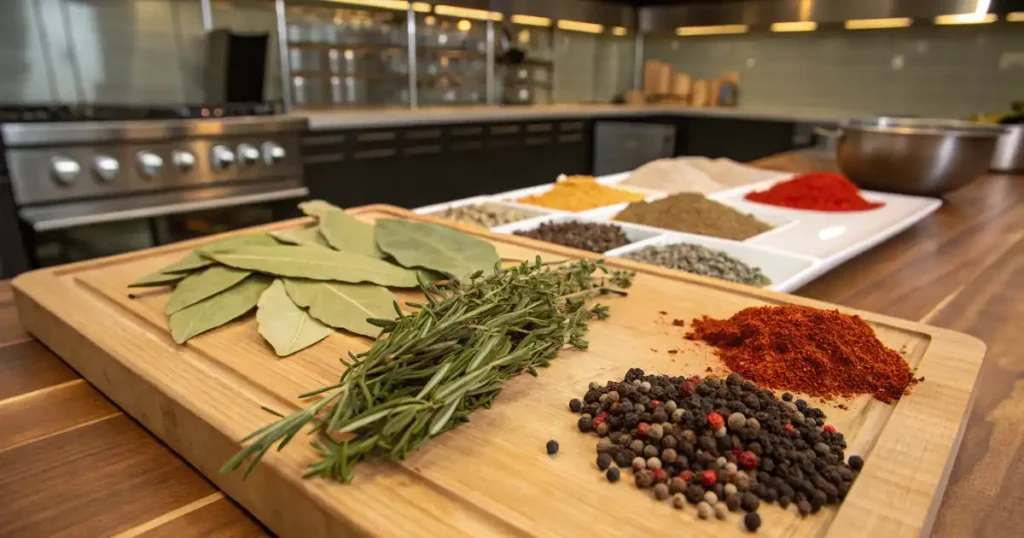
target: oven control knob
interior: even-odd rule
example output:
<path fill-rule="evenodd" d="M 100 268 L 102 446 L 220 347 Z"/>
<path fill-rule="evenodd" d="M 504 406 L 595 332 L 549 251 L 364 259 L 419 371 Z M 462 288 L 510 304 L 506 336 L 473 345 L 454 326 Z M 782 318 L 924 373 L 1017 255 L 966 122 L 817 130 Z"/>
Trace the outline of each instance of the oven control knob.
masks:
<path fill-rule="evenodd" d="M 250 144 L 244 143 L 238 146 L 237 149 L 238 160 L 241 165 L 246 166 L 253 164 L 260 159 L 260 150 Z"/>
<path fill-rule="evenodd" d="M 81 171 L 81 167 L 75 160 L 64 157 L 54 157 L 51 161 L 51 172 L 55 180 L 63 184 L 70 184 L 76 180 Z"/>
<path fill-rule="evenodd" d="M 286 152 L 284 148 L 277 143 L 268 141 L 262 144 L 262 150 L 264 162 L 268 165 L 273 165 L 278 163 L 286 157 Z"/>
<path fill-rule="evenodd" d="M 231 166 L 235 160 L 235 153 L 229 148 L 222 145 L 217 145 L 211 149 L 211 162 L 214 168 L 222 170 Z"/>
<path fill-rule="evenodd" d="M 106 182 L 114 181 L 119 171 L 120 166 L 118 160 L 108 155 L 100 155 L 95 157 L 92 164 L 93 172 L 96 177 Z"/>
<path fill-rule="evenodd" d="M 162 171 L 164 163 L 163 158 L 156 154 L 150 151 L 140 151 L 136 156 L 138 167 L 143 176 L 150 178 L 156 177 Z"/>
<path fill-rule="evenodd" d="M 171 157 L 172 163 L 175 169 L 182 173 L 189 173 L 195 168 L 196 162 L 195 156 L 190 152 L 182 150 L 175 150 L 171 152 Z"/>

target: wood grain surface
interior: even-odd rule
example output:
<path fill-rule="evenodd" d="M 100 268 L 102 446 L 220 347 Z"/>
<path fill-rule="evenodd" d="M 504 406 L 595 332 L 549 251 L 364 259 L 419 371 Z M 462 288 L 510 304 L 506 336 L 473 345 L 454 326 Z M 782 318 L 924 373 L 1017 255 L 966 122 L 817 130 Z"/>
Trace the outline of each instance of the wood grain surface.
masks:
<path fill-rule="evenodd" d="M 19 312 L 27 328 L 100 389 L 276 532 L 286 536 L 323 537 L 354 533 L 387 536 L 571 535 L 586 529 L 604 528 L 647 533 L 696 519 L 693 510 L 680 512 L 647 496 L 594 485 L 602 477 L 593 471 L 593 437 L 579 434 L 564 403 L 585 391 L 587 383 L 618 377 L 630 366 L 687 376 L 723 368 L 706 345 L 687 341 L 671 318 L 725 317 L 747 306 L 793 302 L 832 309 L 826 304 L 624 260 L 607 261 L 638 271 L 628 298 L 606 298 L 613 315 L 590 332 L 591 349 L 578 353 L 566 352 L 536 379 L 524 375 L 507 383 L 493 408 L 475 413 L 470 423 L 439 437 L 400 463 L 379 459 L 360 467 L 355 483 L 344 487 L 321 480 L 298 480 L 316 454 L 307 443 L 292 443 L 286 451 L 269 453 L 248 480 L 217 470 L 239 448 L 238 440 L 271 421 L 265 407 L 288 413 L 301 407 L 295 396 L 335 382 L 343 369 L 337 357 L 366 350 L 370 340 L 340 333 L 283 360 L 276 357 L 259 336 L 252 319 L 231 324 L 178 347 L 171 341 L 164 312 L 168 288 L 137 294 L 126 286 L 205 242 L 198 241 L 25 274 L 15 280 Z M 868 462 L 840 509 L 801 519 L 775 506 L 763 507 L 761 536 L 916 536 L 929 529 L 962 433 L 984 351 L 982 342 L 958 333 L 861 311 L 850 311 L 865 318 L 889 347 L 902 350 L 917 374 L 928 379 L 895 405 L 885 405 L 867 395 L 843 402 L 823 402 L 829 421 L 845 433 L 850 453 L 864 455 Z M 505 260 L 553 259 L 594 255 L 520 237 L 474 232 L 492 242 Z M 725 523 L 695 525 L 693 535 L 744 536 L 738 515 L 731 515 Z M 351 210 L 363 219 L 424 218 L 390 206 L 370 206 Z M 549 437 L 561 440 L 560 457 L 551 459 L 540 449 Z M 311 218 L 265 226 L 262 231 L 307 225 Z"/>
<path fill-rule="evenodd" d="M 988 351 L 979 380 L 978 393 L 932 534 L 943 537 L 978 536 L 995 538 L 1016 535 L 1024 525 L 1024 513 L 1018 509 L 1024 500 L 1019 482 L 1024 476 L 1024 353 L 1024 337 L 1019 329 L 1024 310 L 1024 241 L 1014 233 L 1024 229 L 1024 176 L 989 175 L 946 197 L 946 203 L 937 213 L 902 234 L 852 260 L 797 292 L 804 296 L 911 319 L 924 319 L 934 324 L 975 335 L 987 343 Z M 58 500 L 67 488 L 67 479 L 82 463 L 95 468 L 102 459 L 101 453 L 80 454 L 76 461 L 62 461 L 59 441 L 78 431 L 76 440 L 105 447 L 115 445 L 118 433 L 87 420 L 60 431 L 21 441 L 20 449 L 30 450 L 56 471 L 35 490 L 38 505 L 52 505 L 47 522 L 38 520 L 29 510 L 32 505 L 12 502 L 22 496 L 5 482 L 0 485 L 0 536 L 262 536 L 268 533 L 243 510 L 211 486 L 150 518 L 153 510 L 143 511 L 149 499 L 188 487 L 199 475 L 150 434 L 140 435 L 132 449 L 156 461 L 177 461 L 177 465 L 158 479 L 132 480 L 135 494 L 114 508 L 101 500 L 60 507 Z M 9 283 L 0 281 L 0 400 L 80 378 L 47 349 L 30 339 L 17 319 Z M 835 168 L 830 156 L 796 153 L 767 158 L 755 164 L 784 171 L 804 171 Z M 76 482 L 75 496 L 102 500 L 106 481 Z M 51 421 L 77 403 L 39 406 L 39 420 Z M 108 472 L 114 482 L 131 479 L 134 469 L 115 464 Z M 0 476 L 9 468 L 5 450 L 0 448 Z M 969 249 L 975 256 L 961 256 L 961 249 Z M 141 434 L 143 427 L 125 418 Z M 5 441 L 6 432 L 0 429 L 0 440 Z M 1001 230 L 993 237 L 988 230 Z"/>

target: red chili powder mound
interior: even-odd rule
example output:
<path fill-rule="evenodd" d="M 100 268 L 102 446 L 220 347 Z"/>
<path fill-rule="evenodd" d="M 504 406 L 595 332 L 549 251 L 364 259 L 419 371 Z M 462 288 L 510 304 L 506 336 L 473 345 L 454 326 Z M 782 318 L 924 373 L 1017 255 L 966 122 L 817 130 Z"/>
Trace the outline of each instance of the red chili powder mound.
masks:
<path fill-rule="evenodd" d="M 795 305 L 772 307 L 753 307 L 742 310 L 725 321 L 705 317 L 693 320 L 691 330 L 685 338 L 704 341 L 717 348 L 717 353 L 729 369 L 758 384 L 772 388 L 794 391 L 825 398 L 870 394 L 882 402 L 889 403 L 900 398 L 915 380 L 909 367 L 898 352 L 886 347 L 879 341 L 874 332 L 860 317 Z"/>
<path fill-rule="evenodd" d="M 862 211 L 882 207 L 884 203 L 869 202 L 862 197 L 857 186 L 841 175 L 827 172 L 817 172 L 797 176 L 789 180 L 775 184 L 766 191 L 754 191 L 747 194 L 745 198 L 752 201 L 773 205 L 801 209 L 828 211 Z"/>

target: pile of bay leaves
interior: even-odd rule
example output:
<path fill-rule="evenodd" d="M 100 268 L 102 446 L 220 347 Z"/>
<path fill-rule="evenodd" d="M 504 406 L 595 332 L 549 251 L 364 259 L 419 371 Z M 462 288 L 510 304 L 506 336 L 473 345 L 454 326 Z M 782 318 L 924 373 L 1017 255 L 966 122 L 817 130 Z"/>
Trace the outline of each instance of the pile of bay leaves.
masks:
<path fill-rule="evenodd" d="M 500 259 L 493 245 L 462 232 L 435 224 L 398 220 L 381 220 L 374 224 L 366 223 L 323 201 L 310 201 L 298 205 L 303 212 L 317 219 L 317 227 L 313 228 L 236 236 L 206 244 L 175 263 L 132 283 L 133 287 L 175 285 L 166 307 L 171 333 L 177 344 L 241 317 L 255 308 L 259 332 L 280 356 L 290 355 L 322 340 L 338 329 L 375 338 L 381 330 L 367 322 L 368 318 L 395 318 L 398 305 L 389 288 L 410 288 L 445 277 L 463 277 L 479 270 L 490 271 Z"/>

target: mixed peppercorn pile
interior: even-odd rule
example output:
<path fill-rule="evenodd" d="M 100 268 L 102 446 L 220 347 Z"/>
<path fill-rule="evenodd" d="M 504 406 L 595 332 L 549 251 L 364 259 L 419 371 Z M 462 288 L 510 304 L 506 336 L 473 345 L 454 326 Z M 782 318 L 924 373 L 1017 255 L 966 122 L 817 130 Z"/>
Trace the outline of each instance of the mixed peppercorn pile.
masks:
<path fill-rule="evenodd" d="M 581 432 L 593 432 L 602 438 L 597 443 L 597 465 L 612 483 L 620 479 L 620 469 L 632 469 L 637 487 L 651 490 L 658 500 L 670 499 L 674 507 L 682 509 L 687 503 L 696 505 L 698 517 L 726 519 L 728 511 L 745 511 L 743 522 L 748 530 L 755 531 L 761 522 L 757 511 L 762 502 L 777 503 L 785 509 L 793 503 L 801 515 L 818 512 L 825 505 L 838 504 L 847 494 L 864 461 L 852 455 L 847 463 L 843 454 L 847 445 L 842 434 L 825 422 L 825 413 L 786 393 L 778 400 L 774 394 L 733 372 L 726 379 L 646 375 L 642 369 L 630 369 L 622 381 L 610 381 L 603 386 L 593 382 L 583 398 L 569 401 L 570 411 L 582 414 L 577 423 Z"/>

